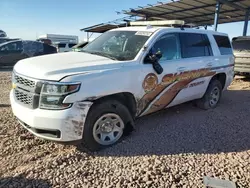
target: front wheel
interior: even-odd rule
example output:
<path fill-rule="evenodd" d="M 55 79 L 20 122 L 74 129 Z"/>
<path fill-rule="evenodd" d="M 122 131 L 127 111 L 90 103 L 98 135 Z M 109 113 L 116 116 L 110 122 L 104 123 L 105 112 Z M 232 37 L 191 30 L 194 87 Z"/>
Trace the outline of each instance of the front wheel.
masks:
<path fill-rule="evenodd" d="M 221 97 L 222 91 L 222 86 L 220 81 L 218 80 L 212 80 L 209 85 L 206 92 L 202 98 L 196 101 L 196 104 L 199 108 L 207 110 L 208 109 L 215 108 L 219 102 Z"/>
<path fill-rule="evenodd" d="M 101 101 L 93 105 L 90 110 L 87 117 L 84 127 L 83 137 L 82 139 L 83 143 L 89 150 L 93 151 L 97 151 L 101 149 L 112 145 L 120 141 L 123 135 L 124 130 L 127 125 L 131 120 L 131 116 L 127 108 L 121 103 L 115 100 L 104 100 L 106 101 Z"/>

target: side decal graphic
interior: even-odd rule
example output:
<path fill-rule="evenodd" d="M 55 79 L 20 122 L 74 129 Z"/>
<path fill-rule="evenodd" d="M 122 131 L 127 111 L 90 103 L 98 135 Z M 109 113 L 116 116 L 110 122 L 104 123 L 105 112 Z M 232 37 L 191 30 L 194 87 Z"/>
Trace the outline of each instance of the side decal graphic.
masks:
<path fill-rule="evenodd" d="M 168 74 L 163 76 L 162 81 L 158 84 L 158 79 L 156 75 L 153 73 L 148 74 L 145 78 L 142 86 L 145 92 L 145 94 L 138 102 L 137 111 L 137 115 L 139 116 L 143 114 L 144 115 L 155 112 L 164 108 L 168 106 L 175 98 L 181 90 L 185 88 L 193 81 L 199 78 L 210 76 L 213 76 L 216 72 L 209 69 L 200 69 L 198 70 L 189 71 L 178 73 Z M 197 82 L 199 83 L 194 83 L 189 87 L 193 87 L 202 83 Z M 169 85 L 173 84 L 170 88 L 165 91 L 164 91 Z M 155 99 L 161 94 L 162 94 L 156 101 Z M 155 102 L 152 104 L 153 100 Z M 149 105 L 151 107 L 148 109 Z M 163 94 L 161 93 L 164 92 Z"/>

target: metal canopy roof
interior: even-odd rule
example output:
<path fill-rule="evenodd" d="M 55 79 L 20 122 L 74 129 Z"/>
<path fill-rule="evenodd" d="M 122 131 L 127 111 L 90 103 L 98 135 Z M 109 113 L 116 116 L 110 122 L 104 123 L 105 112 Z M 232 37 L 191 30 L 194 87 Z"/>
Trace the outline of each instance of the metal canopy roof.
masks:
<path fill-rule="evenodd" d="M 214 22 L 215 9 L 217 2 L 216 0 L 173 0 L 170 2 L 163 3 L 158 1 L 158 4 L 152 5 L 148 4 L 148 6 L 144 7 L 140 7 L 136 9 L 124 10 L 122 13 L 130 15 L 138 16 L 147 18 L 149 20 L 172 19 L 184 20 L 186 23 L 190 23 L 200 25 L 212 25 Z M 219 24 L 233 22 L 244 21 L 245 19 L 246 12 L 250 7 L 250 0 L 218 0 L 221 4 L 220 10 L 220 14 L 218 22 Z"/>
<path fill-rule="evenodd" d="M 80 31 L 90 32 L 95 33 L 102 33 L 107 31 L 111 29 L 122 27 L 125 27 L 128 22 L 136 20 L 136 17 L 134 16 L 128 16 L 121 18 L 111 21 L 107 22 L 108 23 L 103 23 L 88 27 L 80 29 Z"/>
<path fill-rule="evenodd" d="M 217 24 L 237 22 L 240 21 L 245 21 L 243 31 L 243 35 L 246 35 L 247 31 L 248 21 L 250 18 L 250 0 L 169 0 L 166 2 L 159 2 L 154 5 L 149 4 L 145 7 L 139 6 L 138 8 L 116 12 L 119 14 L 125 14 L 129 15 L 129 16 L 105 23 L 103 23 L 89 27 L 81 29 L 81 31 L 96 33 L 102 33 L 112 29 L 120 27 L 124 27 L 128 25 L 130 21 L 151 20 L 184 20 L 186 24 L 195 26 L 201 26 L 214 25 L 217 31 Z"/>
<path fill-rule="evenodd" d="M 114 24 L 107 24 L 104 23 L 100 24 L 89 27 L 81 29 L 81 31 L 89 32 L 98 33 L 102 33 L 115 28 L 121 27 L 125 27 L 127 25 L 123 24 L 116 25 Z"/>

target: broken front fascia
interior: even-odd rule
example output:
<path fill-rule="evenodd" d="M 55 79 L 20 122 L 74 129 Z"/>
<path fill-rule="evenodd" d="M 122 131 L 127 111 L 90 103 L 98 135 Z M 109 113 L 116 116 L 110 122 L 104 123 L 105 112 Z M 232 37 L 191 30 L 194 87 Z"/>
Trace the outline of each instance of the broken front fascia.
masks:
<path fill-rule="evenodd" d="M 93 103 L 88 101 L 83 101 L 85 102 L 76 102 L 72 107 L 72 108 L 65 121 L 65 134 L 67 134 L 67 138 L 73 140 L 78 140 L 82 138 L 84 127 L 84 125 L 86 121 L 87 114 L 89 110 Z"/>

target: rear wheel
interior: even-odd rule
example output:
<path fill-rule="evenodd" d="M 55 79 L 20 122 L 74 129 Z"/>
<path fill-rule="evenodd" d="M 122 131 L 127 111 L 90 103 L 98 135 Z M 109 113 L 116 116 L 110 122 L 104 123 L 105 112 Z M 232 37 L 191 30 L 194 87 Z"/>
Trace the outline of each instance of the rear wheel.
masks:
<path fill-rule="evenodd" d="M 87 117 L 84 127 L 84 131 L 82 140 L 84 145 L 90 150 L 95 151 L 99 150 L 106 147 L 113 145 L 120 141 L 123 135 L 124 130 L 128 123 L 132 120 L 130 114 L 128 110 L 124 105 L 119 102 L 115 100 L 106 100 L 93 105 L 90 110 Z"/>
<path fill-rule="evenodd" d="M 215 79 L 216 80 L 212 80 L 209 85 L 206 92 L 202 98 L 196 101 L 196 105 L 200 108 L 207 110 L 208 109 L 215 108 L 219 102 L 221 97 L 222 91 L 222 86 L 220 81 Z"/>

